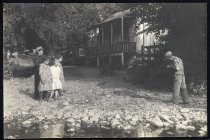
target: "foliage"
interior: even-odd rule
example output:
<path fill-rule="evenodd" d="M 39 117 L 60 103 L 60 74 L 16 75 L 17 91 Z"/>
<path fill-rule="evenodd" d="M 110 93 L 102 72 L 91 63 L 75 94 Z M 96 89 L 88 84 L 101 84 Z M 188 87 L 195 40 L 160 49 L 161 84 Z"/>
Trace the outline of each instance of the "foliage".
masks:
<path fill-rule="evenodd" d="M 131 7 L 132 11 L 131 16 L 136 20 L 140 18 L 141 20 L 137 22 L 137 26 L 142 23 L 146 23 L 150 26 L 142 32 L 154 32 L 159 39 L 160 42 L 164 41 L 167 43 L 167 47 L 174 52 L 174 54 L 183 59 L 185 66 L 185 70 L 188 80 L 194 80 L 191 78 L 202 79 L 206 79 L 207 67 L 207 52 L 206 54 L 207 45 L 206 18 L 207 17 L 206 10 L 206 5 L 201 3 L 190 3 L 192 4 L 184 3 L 175 4 L 173 3 L 142 3 L 135 7 Z M 164 35 L 160 36 L 162 31 L 166 30 L 168 31 L 168 35 Z"/>
<path fill-rule="evenodd" d="M 18 44 L 22 44 L 19 47 L 23 44 L 23 40 L 21 38 L 17 38 L 18 36 L 18 34 L 15 34 L 15 31 L 17 31 L 19 25 L 24 22 L 24 21 L 26 17 L 25 13 L 19 8 L 17 4 L 4 4 L 3 7 L 3 44 L 6 48 L 7 49 L 17 49 Z M 22 33 L 20 32 L 24 30 L 22 27 L 22 30 L 19 30 L 19 35 Z"/>
<path fill-rule="evenodd" d="M 66 48 L 66 40 L 69 34 L 77 34 L 78 37 L 78 38 L 70 40 L 73 41 L 68 44 L 75 44 L 75 41 L 81 42 L 87 40 L 82 38 L 84 37 L 78 36 L 78 34 L 86 35 L 86 29 L 91 26 L 101 21 L 102 19 L 107 17 L 116 12 L 121 10 L 121 4 L 113 3 L 73 3 L 69 4 L 59 3 L 19 3 L 17 4 L 4 4 L 4 14 L 3 19 L 4 27 L 4 47 L 7 44 L 11 44 L 8 46 L 16 46 L 17 50 L 22 50 L 26 48 L 30 49 L 34 48 L 39 45 L 43 45 L 43 46 L 47 52 L 59 50 L 64 50 L 69 49 L 76 45 L 69 45 L 70 48 Z"/>

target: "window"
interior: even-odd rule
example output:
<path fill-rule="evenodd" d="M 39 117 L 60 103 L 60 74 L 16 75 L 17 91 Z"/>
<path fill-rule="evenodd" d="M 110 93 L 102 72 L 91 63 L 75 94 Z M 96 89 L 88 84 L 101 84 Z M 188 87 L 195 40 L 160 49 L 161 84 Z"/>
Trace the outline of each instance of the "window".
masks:
<path fill-rule="evenodd" d="M 85 56 L 85 53 L 84 48 L 79 48 L 79 56 Z"/>

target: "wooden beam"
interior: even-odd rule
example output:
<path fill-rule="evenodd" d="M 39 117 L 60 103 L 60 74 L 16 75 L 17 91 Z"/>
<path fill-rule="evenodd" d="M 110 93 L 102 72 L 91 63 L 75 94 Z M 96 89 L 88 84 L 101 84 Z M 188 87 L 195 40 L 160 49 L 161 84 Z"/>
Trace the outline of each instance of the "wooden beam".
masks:
<path fill-rule="evenodd" d="M 102 24 L 102 44 L 104 44 L 104 28 Z"/>
<path fill-rule="evenodd" d="M 122 41 L 124 41 L 124 26 L 123 21 L 124 21 L 122 16 L 121 21 L 121 25 L 122 37 Z"/>
<path fill-rule="evenodd" d="M 124 53 L 121 53 L 121 61 L 122 67 L 124 70 Z"/>
<path fill-rule="evenodd" d="M 144 32 L 143 33 L 143 46 L 145 46 L 145 43 Z M 143 24 L 143 29 L 144 31 L 144 22 Z"/>
<path fill-rule="evenodd" d="M 100 57 L 97 57 L 97 61 L 96 59 L 97 63 L 98 73 L 100 72 Z"/>
<path fill-rule="evenodd" d="M 110 26 L 111 24 L 111 45 L 113 42 L 113 26 L 111 22 Z"/>

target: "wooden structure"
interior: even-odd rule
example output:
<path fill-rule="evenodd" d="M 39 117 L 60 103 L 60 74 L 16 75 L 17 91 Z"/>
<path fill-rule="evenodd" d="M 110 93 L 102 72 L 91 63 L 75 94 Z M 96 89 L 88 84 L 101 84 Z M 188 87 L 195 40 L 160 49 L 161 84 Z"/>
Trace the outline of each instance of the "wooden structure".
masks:
<path fill-rule="evenodd" d="M 143 53 L 144 48 L 151 46 L 151 47 L 155 48 L 157 41 L 155 37 L 154 33 L 147 33 L 149 34 L 143 33 L 138 35 L 136 34 L 136 30 L 134 28 L 135 24 L 131 24 L 130 18 L 128 16 L 129 12 L 130 13 L 130 10 L 119 12 L 104 20 L 100 23 L 94 26 L 89 29 L 89 35 L 90 39 L 87 48 L 87 61 L 94 59 L 97 63 L 99 66 L 100 64 L 100 58 L 103 57 L 108 57 L 109 63 L 112 63 L 112 60 L 113 56 L 120 56 L 120 59 L 122 68 L 126 67 L 127 60 L 138 52 L 146 55 L 147 54 Z M 140 31 L 146 28 L 146 24 L 141 24 L 139 29 Z M 147 57 L 142 57 L 145 58 Z"/>
<path fill-rule="evenodd" d="M 86 48 L 85 50 L 86 45 L 83 43 L 86 41 L 83 41 L 85 37 L 84 36 L 86 35 L 79 33 L 70 33 L 66 34 L 66 48 L 64 53 L 63 51 L 64 57 L 63 63 L 67 64 L 70 63 L 70 64 L 74 64 L 74 65 L 78 63 L 82 60 L 85 61 L 86 57 Z"/>

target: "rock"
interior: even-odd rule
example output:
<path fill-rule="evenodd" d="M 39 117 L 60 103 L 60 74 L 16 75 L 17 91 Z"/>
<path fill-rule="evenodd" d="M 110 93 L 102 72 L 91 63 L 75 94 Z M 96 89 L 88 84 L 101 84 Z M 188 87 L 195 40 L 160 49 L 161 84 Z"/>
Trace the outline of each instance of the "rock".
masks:
<path fill-rule="evenodd" d="M 81 126 L 78 122 L 75 126 L 76 128 L 80 128 Z"/>
<path fill-rule="evenodd" d="M 105 126 L 101 126 L 101 128 L 106 129 L 112 129 L 109 127 Z"/>
<path fill-rule="evenodd" d="M 110 96 L 110 94 L 108 94 L 105 96 L 109 98 Z"/>
<path fill-rule="evenodd" d="M 202 130 L 200 131 L 207 132 L 207 126 L 205 126 L 199 129 Z"/>
<path fill-rule="evenodd" d="M 75 130 L 75 128 L 70 128 L 69 130 L 70 132 L 74 132 Z"/>
<path fill-rule="evenodd" d="M 100 118 L 94 117 L 91 118 L 94 123 L 97 123 L 99 119 Z"/>
<path fill-rule="evenodd" d="M 90 119 L 91 120 L 87 120 L 86 123 L 88 125 L 92 125 L 93 123 L 94 122 Z"/>
<path fill-rule="evenodd" d="M 136 135 L 138 136 L 136 137 L 145 137 L 145 133 L 143 129 L 137 129 Z"/>
<path fill-rule="evenodd" d="M 150 118 L 149 114 L 145 114 L 144 117 L 145 119 L 149 119 Z"/>
<path fill-rule="evenodd" d="M 171 109 L 164 108 L 159 111 L 164 112 L 169 112 L 170 110 Z"/>
<path fill-rule="evenodd" d="M 158 128 L 152 132 L 152 137 L 159 137 L 163 130 L 163 128 Z"/>
<path fill-rule="evenodd" d="M 120 119 L 120 115 L 118 114 L 116 114 L 115 117 L 116 119 Z"/>
<path fill-rule="evenodd" d="M 71 123 L 75 123 L 75 120 L 73 118 L 69 118 L 68 120 L 67 118 L 67 122 Z"/>
<path fill-rule="evenodd" d="M 82 121 L 85 122 L 88 120 L 88 117 L 86 116 L 82 118 Z"/>
<path fill-rule="evenodd" d="M 182 120 L 183 120 L 183 116 L 179 114 L 178 113 L 175 117 L 175 119 Z"/>
<path fill-rule="evenodd" d="M 130 123 L 132 126 L 136 125 L 137 121 L 130 121 Z"/>
<path fill-rule="evenodd" d="M 127 125 L 122 128 L 127 131 L 127 130 L 131 130 L 132 126 L 131 128 L 131 125 Z"/>
<path fill-rule="evenodd" d="M 132 116 L 130 115 L 126 115 L 125 120 L 127 121 L 132 119 Z"/>
<path fill-rule="evenodd" d="M 23 127 L 27 127 L 26 128 L 31 126 L 31 121 L 29 120 L 27 120 L 23 122 Z"/>
<path fill-rule="evenodd" d="M 152 119 L 151 119 L 150 123 L 154 126 L 159 127 L 157 128 L 163 127 L 163 123 L 158 116 L 156 116 Z"/>
<path fill-rule="evenodd" d="M 160 114 L 159 116 L 161 120 L 162 118 L 162 120 L 167 122 L 170 121 L 168 116 L 163 114 Z"/>
<path fill-rule="evenodd" d="M 146 125 L 146 127 L 147 129 L 150 125 L 148 122 Z"/>
<path fill-rule="evenodd" d="M 81 123 L 81 120 L 80 119 L 76 119 L 77 124 L 78 123 Z"/>
<path fill-rule="evenodd" d="M 176 117 L 172 117 L 174 118 L 171 118 L 174 123 L 181 121 L 180 120 L 180 119 Z"/>
<path fill-rule="evenodd" d="M 63 112 L 61 110 L 57 115 L 58 119 L 61 119 L 63 115 Z"/>
<path fill-rule="evenodd" d="M 103 126 L 108 125 L 109 125 L 109 122 L 105 121 L 100 121 L 99 124 Z"/>
<path fill-rule="evenodd" d="M 165 133 L 168 135 L 174 135 L 174 133 L 169 131 L 170 132 Z"/>
<path fill-rule="evenodd" d="M 182 121 L 181 124 L 186 125 L 190 122 L 188 121 Z"/>
<path fill-rule="evenodd" d="M 38 121 L 41 121 L 46 117 L 40 116 L 36 117 L 40 120 Z"/>
<path fill-rule="evenodd" d="M 138 121 L 138 117 L 134 116 L 133 118 L 132 116 L 132 120 L 133 122 L 137 122 Z"/>
<path fill-rule="evenodd" d="M 116 119 L 112 119 L 111 122 L 111 126 L 114 128 L 121 123 L 117 120 Z"/>
<path fill-rule="evenodd" d="M 46 118 L 49 120 L 53 119 L 55 117 L 51 114 L 47 115 L 46 114 Z"/>
<path fill-rule="evenodd" d="M 48 125 L 44 125 L 43 127 L 44 129 L 48 129 L 49 128 Z"/>
<path fill-rule="evenodd" d="M 64 102 L 63 105 L 66 106 L 70 104 L 68 102 Z"/>
<path fill-rule="evenodd" d="M 15 137 L 13 136 L 9 136 L 6 138 L 11 139 L 15 139 Z"/>
<path fill-rule="evenodd" d="M 107 119 L 107 121 L 111 121 L 113 117 L 114 116 L 108 116 Z"/>
<path fill-rule="evenodd" d="M 187 129 L 193 131 L 196 129 L 194 126 L 187 126 Z"/>
<path fill-rule="evenodd" d="M 100 116 L 99 119 L 101 122 L 102 120 L 105 121 L 107 120 L 104 116 Z"/>
<path fill-rule="evenodd" d="M 20 136 L 18 135 L 13 136 L 16 138 L 17 138 Z"/>
<path fill-rule="evenodd" d="M 163 126 L 165 127 L 169 127 L 170 124 L 167 122 L 163 122 Z"/>
<path fill-rule="evenodd" d="M 168 127 L 169 128 L 174 128 L 174 125 L 170 123 Z"/>
<path fill-rule="evenodd" d="M 27 112 L 22 112 L 22 116 L 23 114 L 24 116 L 30 114 Z"/>
<path fill-rule="evenodd" d="M 182 124 L 177 124 L 176 126 L 176 130 L 187 130 L 188 129 L 187 126 L 186 126 Z"/>
<path fill-rule="evenodd" d="M 198 132 L 200 137 L 201 136 L 205 136 L 206 133 L 204 131 L 200 130 Z"/>
<path fill-rule="evenodd" d="M 184 113 L 188 113 L 190 110 L 188 108 L 184 108 L 179 110 L 181 111 L 179 112 Z"/>

